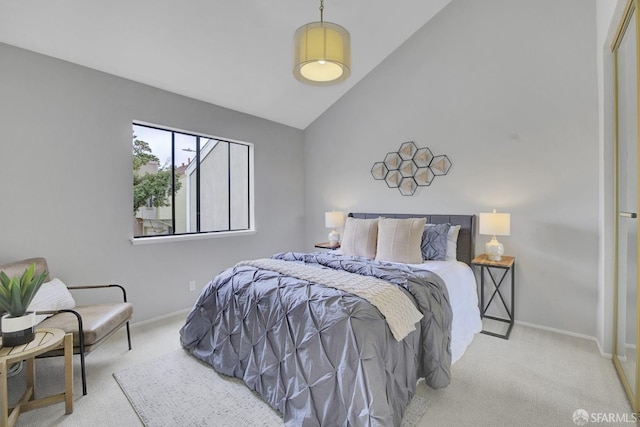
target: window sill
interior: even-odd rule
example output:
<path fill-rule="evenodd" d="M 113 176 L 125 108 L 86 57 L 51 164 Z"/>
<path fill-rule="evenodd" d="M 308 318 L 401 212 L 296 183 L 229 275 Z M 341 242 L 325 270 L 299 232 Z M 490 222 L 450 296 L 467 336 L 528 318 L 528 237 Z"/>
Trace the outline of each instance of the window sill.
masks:
<path fill-rule="evenodd" d="M 154 236 L 135 238 L 130 239 L 132 246 L 142 245 L 155 244 L 177 242 L 182 241 L 199 240 L 216 238 L 238 236 L 253 235 L 257 233 L 253 228 L 252 230 L 217 232 L 182 235 L 164 236 Z"/>

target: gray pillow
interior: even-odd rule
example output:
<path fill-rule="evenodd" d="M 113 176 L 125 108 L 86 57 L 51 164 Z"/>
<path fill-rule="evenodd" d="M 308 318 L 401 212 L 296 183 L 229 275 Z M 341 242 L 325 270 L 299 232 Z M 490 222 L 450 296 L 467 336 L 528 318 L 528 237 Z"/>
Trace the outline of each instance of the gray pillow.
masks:
<path fill-rule="evenodd" d="M 426 224 L 423 233 L 421 246 L 422 256 L 423 260 L 445 260 L 447 252 L 447 236 L 450 228 L 450 224 Z"/>

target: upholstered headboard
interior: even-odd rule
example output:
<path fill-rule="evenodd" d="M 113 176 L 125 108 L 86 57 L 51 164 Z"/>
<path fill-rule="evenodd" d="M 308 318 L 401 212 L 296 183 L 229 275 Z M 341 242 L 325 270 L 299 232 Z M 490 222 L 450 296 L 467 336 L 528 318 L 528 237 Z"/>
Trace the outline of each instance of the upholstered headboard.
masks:
<path fill-rule="evenodd" d="M 448 223 L 461 226 L 457 243 L 457 259 L 470 265 L 471 261 L 475 256 L 476 215 L 446 215 L 438 214 L 434 215 L 428 214 L 397 214 L 375 213 L 349 213 L 350 217 L 365 219 L 382 217 L 389 218 L 420 218 L 425 217 L 428 223 L 439 224 L 444 223 Z"/>

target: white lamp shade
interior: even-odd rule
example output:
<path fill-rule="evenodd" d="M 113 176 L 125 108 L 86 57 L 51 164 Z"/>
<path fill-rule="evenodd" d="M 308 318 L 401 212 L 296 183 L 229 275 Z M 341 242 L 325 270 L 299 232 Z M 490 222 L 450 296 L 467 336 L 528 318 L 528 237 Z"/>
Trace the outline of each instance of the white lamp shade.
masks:
<path fill-rule="evenodd" d="M 314 85 L 328 85 L 341 82 L 350 76 L 350 36 L 347 30 L 341 26 L 330 22 L 313 22 L 302 26 L 295 33 L 294 38 L 295 42 L 294 61 L 294 76 L 301 82 Z"/>
<path fill-rule="evenodd" d="M 494 213 L 479 213 L 479 234 L 483 235 L 502 236 L 506 236 L 510 235 L 510 213 L 496 213 L 494 209 Z"/>
<path fill-rule="evenodd" d="M 325 224 L 326 228 L 335 228 L 343 226 L 345 221 L 343 212 L 339 211 L 333 211 L 331 212 L 325 212 Z"/>

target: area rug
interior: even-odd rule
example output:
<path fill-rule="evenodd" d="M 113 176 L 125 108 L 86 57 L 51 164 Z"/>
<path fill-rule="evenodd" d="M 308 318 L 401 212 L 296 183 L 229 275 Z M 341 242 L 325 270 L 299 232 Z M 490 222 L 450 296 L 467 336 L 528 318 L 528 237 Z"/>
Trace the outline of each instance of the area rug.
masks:
<path fill-rule="evenodd" d="M 217 374 L 211 367 L 199 361 L 182 349 L 157 358 L 119 371 L 113 375 L 144 425 L 148 427 L 185 426 L 283 426 L 283 419 L 254 392 L 247 388 L 241 380 Z M 415 395 L 407 410 L 401 426 L 406 427 L 416 426 L 429 405 L 424 397 Z"/>

